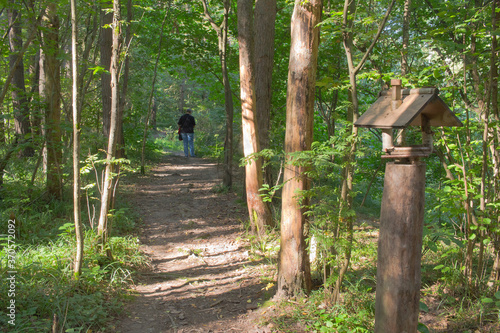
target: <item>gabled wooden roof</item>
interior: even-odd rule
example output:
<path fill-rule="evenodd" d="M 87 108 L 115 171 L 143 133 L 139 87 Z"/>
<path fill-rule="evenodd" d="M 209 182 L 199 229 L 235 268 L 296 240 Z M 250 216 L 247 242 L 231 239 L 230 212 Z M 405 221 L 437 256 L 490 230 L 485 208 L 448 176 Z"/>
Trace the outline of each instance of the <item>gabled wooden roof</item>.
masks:
<path fill-rule="evenodd" d="M 421 126 L 421 115 L 425 115 L 430 121 L 430 126 L 436 127 L 441 126 L 464 126 L 460 121 L 438 95 L 438 89 L 434 88 L 422 88 L 420 89 L 408 89 L 402 90 L 402 96 L 403 102 L 396 110 L 392 110 L 392 96 L 391 91 L 385 91 L 381 92 L 376 102 L 356 121 L 354 125 L 360 127 L 389 129 L 392 128 L 405 128 L 409 126 Z"/>

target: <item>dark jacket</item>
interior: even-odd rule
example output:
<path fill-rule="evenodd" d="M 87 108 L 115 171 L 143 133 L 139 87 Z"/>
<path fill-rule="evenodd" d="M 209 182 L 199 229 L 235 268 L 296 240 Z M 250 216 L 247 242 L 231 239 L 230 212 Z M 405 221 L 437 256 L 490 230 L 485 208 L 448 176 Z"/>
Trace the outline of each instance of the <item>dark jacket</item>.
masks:
<path fill-rule="evenodd" d="M 181 128 L 181 132 L 184 133 L 194 133 L 194 126 L 196 125 L 195 118 L 191 115 L 187 113 L 180 117 L 178 124 Z"/>

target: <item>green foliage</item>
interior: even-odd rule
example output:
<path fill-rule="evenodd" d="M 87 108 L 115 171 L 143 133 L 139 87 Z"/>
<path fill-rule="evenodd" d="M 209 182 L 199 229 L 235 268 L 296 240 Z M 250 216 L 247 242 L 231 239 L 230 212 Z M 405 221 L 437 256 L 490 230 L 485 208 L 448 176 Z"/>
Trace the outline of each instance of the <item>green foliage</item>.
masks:
<path fill-rule="evenodd" d="M 214 134 L 212 139 L 208 137 L 209 133 L 202 132 L 202 135 L 199 135 L 198 138 L 203 144 L 198 144 L 197 151 L 200 151 L 202 155 L 215 159 L 220 163 L 223 161 L 224 155 L 224 143 L 221 139 L 219 134 Z"/>
<path fill-rule="evenodd" d="M 164 132 L 161 132 L 156 135 L 153 134 L 150 140 L 154 138 L 154 144 L 149 147 L 154 147 L 153 150 L 160 152 L 171 152 L 178 151 L 182 150 L 182 142 L 178 140 L 177 132 L 171 128 L 167 128 Z"/>
<path fill-rule="evenodd" d="M 131 284 L 134 270 L 147 265 L 146 260 L 140 252 L 137 238 L 130 236 L 117 236 L 111 237 L 109 244 L 114 256 L 114 262 L 96 251 L 96 234 L 88 228 L 85 233 L 85 249 L 82 273 L 78 280 L 74 280 L 72 263 L 75 255 L 74 223 L 65 223 L 59 227 L 59 234 L 51 240 L 46 240 L 37 244 L 29 244 L 36 237 L 30 237 L 29 241 L 17 240 L 15 276 L 16 281 L 15 296 L 16 313 L 15 328 L 12 332 L 32 332 L 49 331 L 55 314 L 65 331 L 94 329 L 98 330 L 109 325 L 109 318 L 121 313 L 126 295 L 125 289 Z M 0 275 L 9 276 L 9 269 L 6 264 L 7 254 L 6 239 L 2 239 L 0 246 Z M 7 313 L 8 297 L 2 297 L 0 314 L 2 326 L 9 327 Z M 8 295 L 8 285 L 2 282 L 0 289 L 1 295 Z M 116 225 L 121 225 L 119 216 L 115 221 Z"/>
<path fill-rule="evenodd" d="M 251 256 L 251 260 L 259 261 L 263 258 L 267 260 L 270 264 L 276 264 L 277 262 L 279 250 L 279 234 L 274 230 L 267 230 L 265 234 L 258 237 L 249 233 L 250 226 L 249 224 L 246 231 L 247 233 L 247 237 L 249 241 L 249 248 Z"/>
<path fill-rule="evenodd" d="M 364 333 L 370 332 L 370 330 L 364 327 L 360 326 L 358 315 L 357 317 L 350 316 L 346 313 L 341 313 L 335 314 L 326 312 L 326 310 L 322 309 L 316 315 L 317 319 L 312 325 L 308 327 L 313 332 L 325 333 L 330 332 L 346 333 L 355 332 Z"/>
<path fill-rule="evenodd" d="M 418 332 L 423 333 L 428 333 L 430 332 L 428 328 L 425 324 L 421 323 L 418 323 L 418 324 L 417 328 Z"/>
<path fill-rule="evenodd" d="M 31 332 L 50 331 L 55 314 L 62 328 L 69 331 L 98 330 L 109 325 L 109 319 L 121 312 L 134 271 L 148 263 L 139 251 L 137 239 L 120 233 L 130 233 L 136 229 L 134 217 L 118 200 L 119 207 L 111 212 L 114 229 L 109 245 L 114 255 L 113 263 L 98 252 L 95 231 L 95 213 L 99 206 L 99 191 L 101 172 L 105 162 L 99 154 L 91 154 L 81 163 L 83 202 L 88 203 L 83 208 L 82 218 L 85 234 L 85 249 L 82 273 L 78 280 L 73 279 L 73 263 L 76 249 L 74 225 L 71 221 L 72 211 L 71 195 L 65 191 L 66 201 L 51 200 L 44 195 L 44 180 L 39 173 L 31 183 L 32 171 L 35 167 L 37 156 L 9 164 L 8 170 L 24 170 L 11 179 L 7 176 L 3 190 L 10 190 L 10 195 L 0 202 L 0 217 L 5 221 L 14 218 L 16 222 L 16 264 L 15 268 L 16 288 L 15 294 L 16 308 L 16 324 L 14 332 Z M 12 269 L 7 266 L 8 252 L 8 240 L 4 236 L 0 241 L 0 275 L 7 276 Z M 0 297 L 0 326 L 8 327 L 7 307 L 8 297 Z M 0 290 L 1 295 L 8 295 L 7 284 L 1 283 Z M 122 165 L 122 169 L 127 170 L 127 160 L 114 160 Z M 2 229 L 0 234 L 5 234 L 6 230 Z"/>
<path fill-rule="evenodd" d="M 500 310 L 500 291 L 498 291 L 494 293 L 494 298 L 486 297 L 482 298 L 482 300 L 481 301 L 486 304 L 492 304 L 498 310 Z"/>

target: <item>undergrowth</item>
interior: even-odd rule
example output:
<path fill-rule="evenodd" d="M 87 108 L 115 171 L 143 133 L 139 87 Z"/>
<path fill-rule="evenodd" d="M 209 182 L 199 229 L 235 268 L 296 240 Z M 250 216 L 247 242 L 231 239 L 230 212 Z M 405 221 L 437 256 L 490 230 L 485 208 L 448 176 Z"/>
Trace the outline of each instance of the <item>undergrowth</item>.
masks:
<path fill-rule="evenodd" d="M 15 278 L 15 287 L 7 283 L 0 284 L 0 320 L 1 332 L 48 332 L 54 324 L 63 332 L 114 331 L 109 320 L 122 312 L 124 300 L 129 296 L 128 287 L 136 270 L 147 265 L 147 260 L 140 254 L 138 238 L 131 236 L 114 236 L 110 238 L 109 245 L 113 255 L 113 260 L 96 250 L 96 233 L 88 227 L 85 232 L 85 249 L 82 273 L 78 280 L 73 277 L 73 263 L 76 247 L 73 227 L 70 223 L 61 225 L 57 236 L 45 239 L 36 245 L 27 240 L 20 240 L 16 243 L 14 267 L 7 265 L 7 239 L 2 237 L 0 255 L 0 276 Z M 7 308 L 13 301 L 16 309 L 12 312 Z M 119 225 L 121 220 L 114 220 Z"/>
<path fill-rule="evenodd" d="M 147 265 L 147 259 L 140 253 L 138 238 L 133 236 L 138 219 L 126 205 L 118 200 L 116 209 L 110 212 L 113 226 L 109 241 L 109 246 L 113 256 L 112 261 L 97 248 L 96 223 L 96 213 L 99 207 L 99 194 L 94 176 L 101 173 L 93 171 L 92 163 L 97 164 L 96 158 L 82 163 L 82 169 L 89 165 L 90 172 L 82 174 L 84 189 L 82 193 L 82 221 L 84 229 L 84 257 L 81 276 L 77 279 L 73 276 L 73 263 L 75 256 L 76 246 L 72 208 L 71 194 L 64 192 L 64 200 L 53 200 L 46 195 L 43 184 L 44 179 L 40 174 L 30 183 L 31 174 L 16 173 L 22 167 L 16 163 L 9 165 L 9 173 L 5 176 L 0 203 L 0 273 L 2 280 L 0 287 L 0 332 L 51 332 L 55 326 L 57 332 L 110 332 L 115 331 L 110 321 L 123 311 L 123 303 L 130 295 L 129 287 L 136 271 Z M 35 162 L 27 159 L 22 161 L 27 169 Z"/>
<path fill-rule="evenodd" d="M 271 298 L 258 309 L 262 315 L 258 316 L 259 324 L 271 328 L 272 332 L 295 333 L 301 332 L 314 333 L 372 332 L 374 328 L 375 312 L 377 241 L 378 237 L 377 228 L 366 224 L 367 220 L 355 227 L 355 238 L 350 268 L 344 280 L 338 304 L 330 304 L 329 277 L 325 283 L 321 265 L 312 265 L 312 276 L 315 287 L 309 295 L 289 300 L 279 300 Z M 461 258 L 453 248 L 458 245 L 438 241 L 432 251 L 427 251 L 424 241 L 424 254 L 422 262 L 422 277 L 420 313 L 418 332 L 450 333 L 455 332 L 500 332 L 500 292 L 493 293 L 486 290 L 465 290 L 460 266 L 453 264 Z M 267 264 L 276 265 L 279 251 L 279 234 L 273 231 L 260 238 L 247 235 L 250 242 L 248 246 L 251 260 L 262 260 Z M 261 282 L 265 280 L 275 291 L 276 270 L 262 270 Z M 443 266 L 452 268 L 443 270 Z M 250 227 L 246 225 L 248 234 Z"/>

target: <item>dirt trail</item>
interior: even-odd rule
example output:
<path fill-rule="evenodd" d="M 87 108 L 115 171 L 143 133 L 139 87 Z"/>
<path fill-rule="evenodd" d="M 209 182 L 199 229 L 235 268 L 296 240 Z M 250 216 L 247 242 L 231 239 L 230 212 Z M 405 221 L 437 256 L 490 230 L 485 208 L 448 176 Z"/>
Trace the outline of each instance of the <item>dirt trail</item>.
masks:
<path fill-rule="evenodd" d="M 244 208 L 237 202 L 235 193 L 219 194 L 213 192 L 213 187 L 220 184 L 219 171 L 216 164 L 201 158 L 186 158 L 172 153 L 146 176 L 137 177 L 127 185 L 129 200 L 145 224 L 140 234 L 141 248 L 152 260 L 152 269 L 140 275 L 135 288 L 139 296 L 126 307 L 127 316 L 117 323 L 117 332 L 128 333 L 166 332 L 170 333 L 207 332 L 271 332 L 268 328 L 255 326 L 251 320 L 259 303 L 263 303 L 268 294 L 265 290 L 267 283 L 261 278 L 263 269 L 268 268 L 264 262 L 251 260 L 243 234 L 241 222 L 246 216 Z"/>

